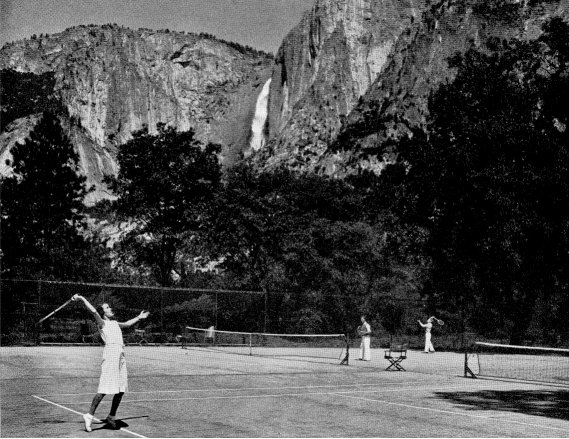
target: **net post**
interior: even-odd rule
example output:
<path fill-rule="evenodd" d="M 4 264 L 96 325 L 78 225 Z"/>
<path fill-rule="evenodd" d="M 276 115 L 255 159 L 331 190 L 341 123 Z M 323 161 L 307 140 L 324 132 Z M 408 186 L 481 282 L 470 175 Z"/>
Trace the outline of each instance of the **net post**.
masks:
<path fill-rule="evenodd" d="M 477 377 L 469 367 L 468 364 L 468 350 L 466 347 L 465 351 L 464 366 L 464 377 L 467 378 L 472 378 L 476 379 Z"/>
<path fill-rule="evenodd" d="M 340 365 L 344 365 L 348 366 L 349 364 L 349 339 L 348 334 L 344 334 L 345 351 L 346 353 L 343 359 L 341 360 Z"/>
<path fill-rule="evenodd" d="M 253 334 L 250 333 L 249 336 L 249 354 L 250 356 L 254 355 L 252 353 L 252 338 Z"/>

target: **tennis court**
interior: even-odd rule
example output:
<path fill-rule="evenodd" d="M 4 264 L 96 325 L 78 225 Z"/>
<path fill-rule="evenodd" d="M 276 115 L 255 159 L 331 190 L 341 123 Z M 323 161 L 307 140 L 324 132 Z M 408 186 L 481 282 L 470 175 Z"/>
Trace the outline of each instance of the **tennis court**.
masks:
<path fill-rule="evenodd" d="M 481 379 L 464 378 L 464 354 L 447 352 L 424 354 L 418 351 L 410 351 L 404 363 L 407 372 L 384 371 L 388 364 L 383 357 L 384 349 L 373 349 L 371 362 L 356 361 L 358 350 L 352 348 L 349 366 L 318 357 L 240 355 L 203 348 L 182 349 L 178 346 L 126 346 L 129 374 L 129 391 L 125 396 L 116 417 L 121 420 L 122 430 L 110 430 L 105 423 L 94 423 L 92 433 L 85 432 L 81 415 L 87 411 L 97 386 L 102 346 L 36 346 L 36 347 L 0 347 L 1 358 L 2 396 L 2 437 L 513 437 L 569 437 L 569 390 L 567 386 Z M 109 411 L 111 397 L 106 396 L 95 415 L 103 419 Z"/>

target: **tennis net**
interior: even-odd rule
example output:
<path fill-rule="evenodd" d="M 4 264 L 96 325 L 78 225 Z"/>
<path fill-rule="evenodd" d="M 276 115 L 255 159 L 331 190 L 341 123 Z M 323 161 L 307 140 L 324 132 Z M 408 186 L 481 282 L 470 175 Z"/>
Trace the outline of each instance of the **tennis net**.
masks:
<path fill-rule="evenodd" d="M 227 353 L 255 356 L 265 356 L 287 358 L 302 358 L 307 359 L 316 358 L 336 361 L 347 365 L 349 348 L 347 337 L 343 334 L 284 334 L 243 332 L 219 330 L 212 328 L 199 328 L 187 326 L 181 341 L 182 349 L 203 349 L 219 351 Z"/>
<path fill-rule="evenodd" d="M 476 342 L 465 356 L 465 376 L 509 379 L 552 383 L 556 384 L 569 385 L 569 349 L 510 345 L 480 342 Z"/>

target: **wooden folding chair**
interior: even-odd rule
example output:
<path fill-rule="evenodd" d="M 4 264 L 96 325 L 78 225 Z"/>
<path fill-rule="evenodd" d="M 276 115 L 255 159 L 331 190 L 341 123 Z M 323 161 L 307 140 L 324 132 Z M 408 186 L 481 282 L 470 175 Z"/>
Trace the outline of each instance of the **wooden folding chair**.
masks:
<path fill-rule="evenodd" d="M 385 350 L 385 358 L 390 362 L 389 366 L 385 369 L 388 371 L 390 370 L 405 371 L 405 368 L 401 364 L 407 357 L 407 350 L 408 346 L 406 343 L 399 345 L 391 345 L 389 349 Z"/>

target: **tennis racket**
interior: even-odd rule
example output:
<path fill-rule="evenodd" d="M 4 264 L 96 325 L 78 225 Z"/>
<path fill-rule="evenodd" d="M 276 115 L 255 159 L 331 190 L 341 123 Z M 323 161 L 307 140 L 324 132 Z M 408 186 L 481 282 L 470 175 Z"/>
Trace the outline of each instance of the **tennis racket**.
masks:
<path fill-rule="evenodd" d="M 440 326 L 444 325 L 444 321 L 443 321 L 440 319 L 435 318 L 435 319 L 439 325 L 442 325 Z"/>
<path fill-rule="evenodd" d="M 55 314 L 57 312 L 64 308 L 66 306 L 74 300 L 72 299 L 70 299 L 67 301 L 62 305 L 58 308 L 47 315 L 38 321 L 36 324 L 37 325 L 41 324 L 44 321 Z"/>

